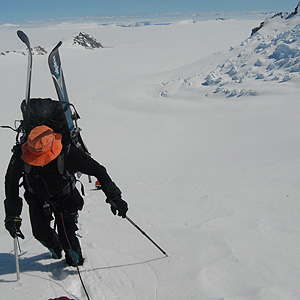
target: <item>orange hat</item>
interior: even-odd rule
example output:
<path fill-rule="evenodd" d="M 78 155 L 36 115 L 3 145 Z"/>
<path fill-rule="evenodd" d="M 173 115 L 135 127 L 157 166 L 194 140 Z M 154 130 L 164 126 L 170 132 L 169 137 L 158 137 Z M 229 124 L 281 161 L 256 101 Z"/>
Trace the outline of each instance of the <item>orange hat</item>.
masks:
<path fill-rule="evenodd" d="M 31 165 L 36 166 L 42 166 L 46 165 L 57 157 L 60 153 L 62 149 L 62 142 L 61 144 L 62 135 L 59 133 L 54 133 L 52 129 L 44 125 L 38 126 L 32 129 L 28 137 L 28 141 L 22 145 L 22 150 L 23 154 L 21 155 L 22 160 Z"/>

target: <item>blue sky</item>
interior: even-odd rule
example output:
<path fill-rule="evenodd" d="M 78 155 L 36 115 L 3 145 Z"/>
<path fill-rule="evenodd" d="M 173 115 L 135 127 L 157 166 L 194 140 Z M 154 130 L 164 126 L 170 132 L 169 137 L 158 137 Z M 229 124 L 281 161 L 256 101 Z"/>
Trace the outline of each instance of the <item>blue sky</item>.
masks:
<path fill-rule="evenodd" d="M 0 0 L 0 23 L 7 23 L 20 22 L 34 20 L 41 20 L 54 18 L 75 17 L 98 16 L 106 16 L 128 14 L 155 13 L 184 12 L 226 11 L 246 11 L 253 10 L 282 11 L 293 11 L 299 1 L 295 0 L 97 0 L 19 0 Z"/>

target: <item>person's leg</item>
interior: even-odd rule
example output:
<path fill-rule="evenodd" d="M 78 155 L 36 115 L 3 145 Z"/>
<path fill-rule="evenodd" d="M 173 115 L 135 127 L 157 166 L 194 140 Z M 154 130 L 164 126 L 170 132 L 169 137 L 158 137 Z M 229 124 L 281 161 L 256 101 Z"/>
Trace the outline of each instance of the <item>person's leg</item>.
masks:
<path fill-rule="evenodd" d="M 32 230 L 33 236 L 48 249 L 51 253 L 53 258 L 61 258 L 62 247 L 58 236 L 56 232 L 51 228 L 50 223 L 53 216 L 46 216 L 44 212 L 43 207 L 35 203 L 29 205 L 29 211 Z"/>
<path fill-rule="evenodd" d="M 76 266 L 76 262 L 78 265 L 82 265 L 84 260 L 82 255 L 81 248 L 79 241 L 76 235 L 76 231 L 78 230 L 76 223 L 75 213 L 63 212 L 65 213 L 55 213 L 55 216 L 57 224 L 59 238 L 61 242 L 63 250 L 65 251 L 65 255 L 67 264 L 71 266 Z"/>

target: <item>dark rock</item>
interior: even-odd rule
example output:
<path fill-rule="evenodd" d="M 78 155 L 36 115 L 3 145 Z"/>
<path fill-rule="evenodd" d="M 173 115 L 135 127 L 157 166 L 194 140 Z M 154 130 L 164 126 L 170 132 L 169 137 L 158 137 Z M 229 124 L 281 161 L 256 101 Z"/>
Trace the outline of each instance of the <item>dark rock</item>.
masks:
<path fill-rule="evenodd" d="M 103 48 L 102 44 L 93 37 L 88 34 L 81 32 L 80 31 L 79 35 L 75 36 L 73 39 L 73 43 L 84 47 L 87 49 Z"/>
<path fill-rule="evenodd" d="M 298 14 L 298 13 L 300 6 L 300 2 L 299 0 L 298 4 L 293 12 L 289 14 L 290 13 L 285 13 L 281 12 L 277 13 L 273 16 L 272 15 L 271 19 L 278 17 L 280 17 L 282 19 L 289 19 L 293 17 Z M 252 29 L 251 36 L 257 32 L 264 26 L 265 22 L 264 20 L 263 22 L 261 22 L 259 26 Z"/>

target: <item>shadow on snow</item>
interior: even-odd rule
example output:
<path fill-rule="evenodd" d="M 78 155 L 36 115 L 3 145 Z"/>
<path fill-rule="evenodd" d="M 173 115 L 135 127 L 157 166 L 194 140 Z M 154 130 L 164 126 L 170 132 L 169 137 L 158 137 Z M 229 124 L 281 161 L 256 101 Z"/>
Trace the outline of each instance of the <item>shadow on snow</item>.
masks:
<path fill-rule="evenodd" d="M 20 270 L 21 274 L 25 272 L 30 272 L 37 271 L 51 273 L 50 277 L 56 280 L 61 280 L 65 279 L 68 275 L 77 274 L 77 270 L 71 270 L 65 269 L 67 270 L 62 269 L 66 266 L 65 260 L 60 260 L 56 261 L 49 258 L 49 253 L 44 253 L 31 257 L 22 257 L 26 252 L 19 255 L 19 260 Z M 13 253 L 0 253 L 0 276 L 17 273 L 16 272 L 15 257 Z M 40 260 L 48 260 L 52 262 L 49 264 L 41 263 Z M 11 282 L 1 279 L 0 279 L 0 282 Z"/>

